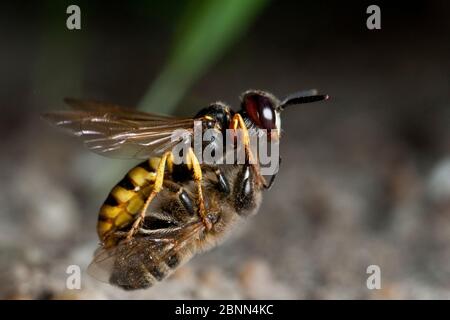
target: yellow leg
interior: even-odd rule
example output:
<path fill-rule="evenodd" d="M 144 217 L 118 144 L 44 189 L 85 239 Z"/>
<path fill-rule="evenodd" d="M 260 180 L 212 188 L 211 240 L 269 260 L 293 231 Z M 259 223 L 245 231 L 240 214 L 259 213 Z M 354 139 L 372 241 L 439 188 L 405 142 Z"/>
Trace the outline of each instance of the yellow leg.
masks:
<path fill-rule="evenodd" d="M 256 162 L 250 148 L 250 139 L 249 135 L 248 130 L 242 117 L 240 114 L 235 114 L 232 119 L 232 129 L 236 130 L 237 129 L 241 129 L 243 134 L 243 140 L 245 151 L 249 158 L 250 163 L 255 164 L 256 164 Z"/>
<path fill-rule="evenodd" d="M 144 220 L 146 212 L 151 202 L 155 197 L 163 188 L 164 176 L 166 165 L 170 168 L 173 164 L 173 154 L 168 150 L 162 157 L 156 170 L 156 174 L 153 188 L 142 209 L 141 210 L 139 215 L 128 232 L 126 237 L 126 241 L 129 241 L 138 230 Z M 188 148 L 187 166 L 193 171 L 193 179 L 197 186 L 198 198 L 198 207 L 200 216 L 207 230 L 211 229 L 212 225 L 207 216 L 205 208 L 201 183 L 202 181 L 202 173 L 200 164 L 192 148 Z"/>
<path fill-rule="evenodd" d="M 254 169 L 256 173 L 256 175 L 258 179 L 264 186 L 267 184 L 265 179 L 264 178 L 260 173 L 259 168 L 259 163 L 255 158 L 251 150 L 250 145 L 250 139 L 249 135 L 248 130 L 243 119 L 241 115 L 237 113 L 233 116 L 231 125 L 232 129 L 236 130 L 237 129 L 241 129 L 243 134 L 243 140 L 245 151 L 248 157 L 250 163 Z"/>
<path fill-rule="evenodd" d="M 188 163 L 188 167 L 192 169 L 193 175 L 193 179 L 197 186 L 198 200 L 198 204 L 199 214 L 207 230 L 209 230 L 212 228 L 212 224 L 207 217 L 207 214 L 205 208 L 204 201 L 201 184 L 202 180 L 202 172 L 200 164 L 192 148 L 189 148 L 188 153 L 187 161 Z"/>
<path fill-rule="evenodd" d="M 149 196 L 145 202 L 139 215 L 134 222 L 126 237 L 126 241 L 130 240 L 137 231 L 144 220 L 147 209 L 151 202 L 160 191 L 161 191 L 164 179 L 165 170 L 166 164 L 170 167 L 173 161 L 173 155 L 169 150 L 161 158 L 156 171 L 156 174 L 154 183 L 153 188 Z"/>

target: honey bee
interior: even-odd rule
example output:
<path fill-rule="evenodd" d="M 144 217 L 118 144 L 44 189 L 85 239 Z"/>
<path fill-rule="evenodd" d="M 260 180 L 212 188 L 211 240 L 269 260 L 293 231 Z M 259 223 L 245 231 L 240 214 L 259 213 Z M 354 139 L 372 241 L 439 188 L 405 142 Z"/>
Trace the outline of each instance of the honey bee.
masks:
<path fill-rule="evenodd" d="M 232 228 L 244 218 L 256 214 L 262 199 L 262 191 L 271 187 L 275 174 L 268 183 L 261 173 L 258 161 L 249 147 L 249 129 L 269 131 L 269 139 L 279 140 L 281 125 L 280 113 L 288 106 L 329 99 L 327 95 L 318 94 L 316 90 L 302 91 L 289 96 L 281 101 L 268 92 L 257 90 L 247 90 L 241 97 L 241 109 L 236 112 L 223 102 L 215 102 L 202 109 L 193 118 L 181 118 L 152 114 L 110 104 L 72 99 L 64 99 L 73 110 L 52 112 L 42 115 L 46 120 L 80 138 L 89 149 L 104 156 L 145 160 L 130 170 L 111 191 L 100 209 L 97 227 L 100 244 L 88 269 L 89 273 L 98 279 L 128 290 L 146 288 L 164 279 L 194 255 L 217 245 Z M 199 163 L 191 145 L 185 157 L 186 161 L 180 164 L 174 163 L 172 149 L 179 141 L 172 139 L 174 130 L 183 129 L 192 136 L 195 121 L 201 121 L 202 129 L 212 129 L 218 132 L 242 130 L 246 161 L 242 164 L 215 164 Z"/>

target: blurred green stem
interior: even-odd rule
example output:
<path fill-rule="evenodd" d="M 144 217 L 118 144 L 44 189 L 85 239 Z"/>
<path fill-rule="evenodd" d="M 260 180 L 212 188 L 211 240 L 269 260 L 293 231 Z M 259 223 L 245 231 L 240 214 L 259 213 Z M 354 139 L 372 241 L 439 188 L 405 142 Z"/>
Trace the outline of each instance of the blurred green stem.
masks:
<path fill-rule="evenodd" d="M 140 107 L 148 111 L 156 111 L 171 114 L 177 105 L 195 81 L 205 73 L 211 65 L 217 61 L 225 52 L 228 47 L 248 28 L 267 2 L 267 0 L 229 0 L 225 1 L 211 0 L 196 1 L 190 2 L 177 27 L 178 32 L 175 36 L 172 50 L 167 63 L 160 74 L 152 84 L 140 103 Z"/>

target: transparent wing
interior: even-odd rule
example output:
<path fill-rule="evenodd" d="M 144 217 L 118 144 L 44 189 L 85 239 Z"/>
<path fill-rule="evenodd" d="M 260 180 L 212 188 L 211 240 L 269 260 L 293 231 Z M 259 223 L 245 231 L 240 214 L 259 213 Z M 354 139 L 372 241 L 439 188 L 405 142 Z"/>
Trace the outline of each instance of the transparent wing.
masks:
<path fill-rule="evenodd" d="M 67 103 L 77 110 L 52 112 L 44 114 L 43 118 L 56 126 L 65 130 L 69 133 L 82 139 L 89 149 L 99 154 L 110 157 L 146 159 L 154 155 L 158 155 L 168 150 L 188 135 L 192 135 L 194 119 L 178 118 L 156 115 L 118 106 L 89 101 L 83 101 L 71 99 L 66 99 Z"/>
<path fill-rule="evenodd" d="M 177 267 L 192 257 L 193 253 L 187 249 L 188 245 L 199 239 L 200 235 L 204 228 L 203 222 L 194 222 L 185 226 L 154 230 L 144 235 L 138 235 L 129 242 L 123 242 L 112 248 L 99 248 L 96 252 L 93 260 L 87 270 L 90 275 L 99 280 L 105 282 L 110 282 L 111 275 L 116 274 L 122 275 L 119 277 L 114 277 L 117 285 L 127 286 L 131 280 L 125 277 L 126 274 L 133 274 L 132 270 L 139 270 L 143 269 L 150 270 L 163 264 L 170 264 L 170 257 L 178 256 Z"/>
<path fill-rule="evenodd" d="M 170 119 L 174 117 L 163 115 L 155 114 L 153 113 L 151 114 L 137 110 L 133 108 L 118 105 L 109 103 L 102 102 L 91 100 L 83 100 L 72 98 L 65 98 L 64 100 L 73 110 L 77 110 L 82 111 L 93 113 L 97 113 L 100 115 L 107 113 L 109 113 L 113 116 L 119 117 L 123 119 L 136 120 L 143 120 L 166 119 Z"/>

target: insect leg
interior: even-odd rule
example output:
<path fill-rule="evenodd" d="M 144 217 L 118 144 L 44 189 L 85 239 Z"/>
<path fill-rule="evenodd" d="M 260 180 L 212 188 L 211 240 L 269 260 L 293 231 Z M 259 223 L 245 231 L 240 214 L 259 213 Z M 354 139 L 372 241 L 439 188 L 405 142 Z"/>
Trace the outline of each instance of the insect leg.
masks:
<path fill-rule="evenodd" d="M 191 216 L 195 215 L 195 211 L 193 202 L 191 198 L 184 188 L 180 184 L 167 180 L 168 181 L 164 181 L 164 188 L 166 188 L 175 194 L 182 205 L 188 214 Z"/>
<path fill-rule="evenodd" d="M 250 139 L 249 135 L 248 130 L 242 117 L 239 113 L 237 113 L 232 117 L 231 128 L 235 130 L 240 129 L 241 129 L 243 134 L 243 139 L 245 151 L 250 163 L 255 171 L 258 180 L 262 185 L 266 186 L 267 184 L 263 176 L 260 174 L 259 169 L 259 165 L 254 156 L 251 150 L 250 145 Z"/>
<path fill-rule="evenodd" d="M 272 175 L 270 179 L 268 184 L 263 186 L 265 189 L 270 190 L 273 184 L 277 174 L 273 174 L 275 175 Z M 282 165 L 281 164 L 281 156 L 279 156 L 279 159 L 278 166 Z"/>
<path fill-rule="evenodd" d="M 212 222 L 208 219 L 207 214 L 205 207 L 202 189 L 201 182 L 202 184 L 202 172 L 200 164 L 192 148 L 189 148 L 188 150 L 187 163 L 188 167 L 192 170 L 193 174 L 193 179 L 197 186 L 199 214 L 204 224 L 206 229 L 209 230 L 212 228 Z"/>
<path fill-rule="evenodd" d="M 240 114 L 236 113 L 233 117 L 232 119 L 231 126 L 233 130 L 241 129 L 243 134 L 243 138 L 244 146 L 246 153 L 249 159 L 250 163 L 256 163 L 256 162 L 250 148 L 250 139 L 249 135 L 248 130 L 242 117 Z"/>
<path fill-rule="evenodd" d="M 236 210 L 240 215 L 254 207 L 254 190 L 253 177 L 254 177 L 251 173 L 251 165 L 246 164 L 242 166 L 242 171 L 238 173 L 235 183 L 234 191 L 235 195 L 235 206 Z"/>
<path fill-rule="evenodd" d="M 227 179 L 223 173 L 221 169 L 217 168 L 215 171 L 216 176 L 218 180 L 218 187 L 220 191 L 226 194 L 229 194 L 230 192 L 230 188 L 229 183 Z"/>
<path fill-rule="evenodd" d="M 144 220 L 147 209 L 151 202 L 155 197 L 161 190 L 163 185 L 166 163 L 170 167 L 173 162 L 173 155 L 170 150 L 161 157 L 160 161 L 156 170 L 156 174 L 154 183 L 153 188 L 149 196 L 146 200 L 138 217 L 137 217 L 127 235 L 126 240 L 130 240 L 134 234 L 138 231 L 139 227 Z"/>

